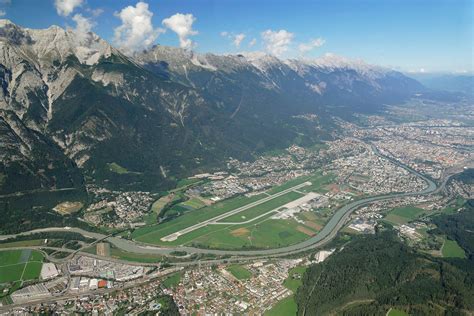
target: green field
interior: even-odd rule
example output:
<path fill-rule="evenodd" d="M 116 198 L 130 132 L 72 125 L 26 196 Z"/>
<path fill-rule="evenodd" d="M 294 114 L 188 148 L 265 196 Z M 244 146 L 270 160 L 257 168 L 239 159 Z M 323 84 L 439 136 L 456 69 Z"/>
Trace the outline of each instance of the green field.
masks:
<path fill-rule="evenodd" d="M 185 206 L 183 207 L 188 207 L 192 209 L 198 209 L 204 207 L 205 205 L 200 199 L 196 198 L 192 198 L 188 200 L 179 204 L 180 205 Z"/>
<path fill-rule="evenodd" d="M 0 243 L 0 249 L 3 248 L 25 247 L 32 246 L 39 246 L 44 245 L 44 239 L 35 239 L 33 240 L 16 241 L 5 243 Z"/>
<path fill-rule="evenodd" d="M 213 225 L 191 232 L 187 243 L 195 246 L 225 249 L 258 248 L 258 249 L 273 248 L 295 244 L 310 237 L 297 229 L 302 225 L 291 219 L 286 220 L 265 218 L 254 223 L 238 225 L 231 225 L 223 227 L 220 225 Z M 186 238 L 186 234 L 177 240 Z M 305 227 L 309 232 L 312 228 Z"/>
<path fill-rule="evenodd" d="M 388 313 L 387 312 L 387 316 L 408 316 L 408 314 L 403 311 L 396 309 L 392 309 L 394 308 L 390 309 Z"/>
<path fill-rule="evenodd" d="M 24 281 L 36 279 L 38 278 L 40 273 L 43 259 L 43 255 L 39 251 L 25 250 L 2 250 L 0 253 L 0 283 L 7 283 L 19 281 Z"/>
<path fill-rule="evenodd" d="M 267 316 L 288 316 L 297 315 L 297 305 L 293 297 L 291 296 L 287 297 L 280 301 L 263 315 Z"/>
<path fill-rule="evenodd" d="M 265 316 L 293 315 L 297 315 L 297 305 L 294 299 L 294 296 L 290 296 L 280 301 L 268 311 L 265 314 Z M 298 266 L 290 269 L 288 278 L 283 282 L 284 286 L 291 290 L 295 294 L 298 288 L 302 283 L 302 278 L 307 268 L 306 266 Z"/>
<path fill-rule="evenodd" d="M 181 279 L 182 274 L 181 272 L 177 272 L 167 277 L 162 283 L 162 285 L 166 288 L 172 288 L 178 285 Z"/>
<path fill-rule="evenodd" d="M 447 257 L 464 258 L 466 257 L 464 250 L 460 247 L 456 241 L 452 240 L 446 239 L 441 251 L 442 251 L 443 257 Z"/>
<path fill-rule="evenodd" d="M 125 168 L 114 162 L 110 163 L 107 163 L 108 170 L 115 173 L 120 174 L 126 174 L 130 172 Z"/>
<path fill-rule="evenodd" d="M 205 207 L 195 211 L 187 213 L 171 221 L 156 225 L 148 226 L 140 228 L 134 231 L 132 237 L 138 241 L 150 243 L 160 243 L 159 239 L 163 237 L 185 228 L 227 212 L 236 208 L 261 199 L 265 195 L 258 195 L 249 198 L 241 196 L 217 203 L 211 206 Z"/>
<path fill-rule="evenodd" d="M 233 276 L 239 280 L 245 280 L 251 278 L 252 274 L 252 273 L 242 266 L 237 264 L 234 264 L 227 267 L 226 270 L 230 272 Z"/>
<path fill-rule="evenodd" d="M 404 224 L 409 222 L 417 218 L 424 213 L 423 209 L 412 206 L 404 206 L 406 207 L 401 207 L 395 208 L 391 211 L 389 213 L 385 218 L 385 220 L 395 224 Z"/>
<path fill-rule="evenodd" d="M 284 282 L 284 286 L 286 287 L 295 293 L 300 285 L 302 284 L 302 278 L 307 268 L 306 266 L 299 266 L 292 268 L 289 272 L 289 276 Z"/>

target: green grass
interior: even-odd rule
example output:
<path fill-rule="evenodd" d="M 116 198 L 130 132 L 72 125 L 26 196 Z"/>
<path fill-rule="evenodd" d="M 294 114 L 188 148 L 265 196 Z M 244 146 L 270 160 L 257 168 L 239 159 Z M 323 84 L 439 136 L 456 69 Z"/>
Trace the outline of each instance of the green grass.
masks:
<path fill-rule="evenodd" d="M 42 261 L 38 262 L 34 261 L 33 262 L 29 262 L 27 263 L 24 271 L 23 274 L 22 280 L 30 280 L 38 278 L 40 274 L 42 266 Z"/>
<path fill-rule="evenodd" d="M 202 181 L 201 179 L 182 179 L 177 182 L 176 189 L 177 189 L 189 186 L 193 184 L 195 184 Z"/>
<path fill-rule="evenodd" d="M 181 279 L 182 274 L 181 272 L 177 272 L 167 277 L 162 283 L 162 285 L 166 288 L 171 288 L 176 287 L 179 283 Z"/>
<path fill-rule="evenodd" d="M 2 250 L 0 253 L 0 283 L 5 283 L 30 280 L 38 278 L 40 273 L 43 259 L 43 255 L 39 251 L 23 250 Z"/>
<path fill-rule="evenodd" d="M 393 307 L 387 314 L 387 316 L 408 316 L 408 314 L 403 311 L 397 309 L 393 309 Z"/>
<path fill-rule="evenodd" d="M 251 278 L 252 274 L 252 273 L 242 266 L 237 264 L 234 264 L 227 267 L 226 270 L 230 272 L 233 276 L 239 280 L 245 280 Z"/>
<path fill-rule="evenodd" d="M 108 170 L 115 173 L 120 174 L 128 174 L 129 172 L 127 169 L 114 162 L 110 163 L 107 163 Z"/>
<path fill-rule="evenodd" d="M 192 208 L 193 209 L 198 209 L 204 207 L 205 205 L 200 199 L 196 198 L 192 198 L 184 202 L 180 203 L 180 205 L 181 205 Z"/>
<path fill-rule="evenodd" d="M 174 246 L 186 244 L 215 248 L 236 249 L 243 247 L 260 248 L 267 248 L 288 245 L 307 239 L 308 235 L 298 230 L 296 226 L 304 226 L 292 220 L 269 220 L 262 222 L 262 218 L 248 224 L 236 225 L 209 225 L 179 237 L 176 241 L 164 242 L 160 239 L 177 231 L 220 215 L 268 196 L 261 194 L 256 196 L 249 197 L 241 196 L 222 201 L 210 206 L 205 206 L 182 215 L 167 222 L 143 227 L 135 230 L 132 235 L 133 239 L 140 242 L 169 246 Z M 220 222 L 242 222 L 256 217 L 302 196 L 302 195 L 293 191 L 281 196 L 224 219 Z M 322 185 L 332 182 L 333 175 L 322 175 L 320 171 L 310 175 L 291 180 L 269 191 L 271 193 L 276 193 L 307 181 L 312 181 L 311 189 L 317 191 Z M 248 228 L 252 236 L 235 236 L 231 232 L 240 228 Z M 185 206 L 198 207 L 203 202 L 192 199 L 181 204 Z M 314 229 L 306 227 L 308 231 L 314 233 Z"/>
<path fill-rule="evenodd" d="M 266 316 L 286 316 L 297 315 L 297 305 L 293 297 L 291 296 L 286 298 L 285 298 L 279 302 L 264 314 Z"/>
<path fill-rule="evenodd" d="M 187 213 L 171 221 L 157 225 L 143 227 L 134 231 L 132 237 L 138 241 L 156 244 L 161 242 L 159 239 L 182 229 L 224 213 L 236 208 L 258 200 L 266 195 L 258 195 L 249 198 L 241 196 L 217 203 L 211 206 L 205 207 L 195 211 Z"/>
<path fill-rule="evenodd" d="M 205 232 L 193 231 L 197 235 L 190 244 L 203 247 L 226 249 L 257 248 L 261 249 L 281 247 L 297 243 L 310 237 L 309 236 L 297 230 L 297 226 L 303 226 L 291 219 L 287 220 L 265 218 L 252 223 L 240 225 L 232 225 L 225 227 L 220 227 L 223 225 L 217 225 L 209 226 L 215 231 Z M 240 235 L 235 234 L 236 230 L 246 229 L 249 233 Z"/>
<path fill-rule="evenodd" d="M 409 222 L 417 218 L 424 213 L 423 209 L 411 206 L 404 206 L 406 207 L 402 207 L 394 208 L 384 219 L 395 224 L 404 224 Z"/>
<path fill-rule="evenodd" d="M 158 255 L 150 254 L 142 254 L 127 252 L 112 246 L 111 248 L 110 246 L 110 256 L 113 258 L 129 261 L 137 262 L 152 263 L 160 262 L 162 259 L 162 257 Z M 95 245 L 93 248 L 95 249 Z"/>
<path fill-rule="evenodd" d="M 464 250 L 460 247 L 456 241 L 452 240 L 446 239 L 441 251 L 442 251 L 443 257 L 447 257 L 464 258 L 466 257 L 465 254 Z"/>
<path fill-rule="evenodd" d="M 306 266 L 298 266 L 289 270 L 289 277 L 284 281 L 283 285 L 295 293 L 300 285 L 302 284 L 302 278 L 307 268 Z"/>
<path fill-rule="evenodd" d="M 248 209 L 239 213 L 223 219 L 219 222 L 243 222 L 256 217 L 272 210 L 277 209 L 287 203 L 295 200 L 303 196 L 302 194 L 295 192 L 291 191 L 283 195 Z"/>

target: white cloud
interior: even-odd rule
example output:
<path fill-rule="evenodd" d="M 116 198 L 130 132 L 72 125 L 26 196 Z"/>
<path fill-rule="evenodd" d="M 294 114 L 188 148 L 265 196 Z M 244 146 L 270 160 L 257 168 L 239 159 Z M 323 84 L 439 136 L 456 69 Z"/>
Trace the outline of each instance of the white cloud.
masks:
<path fill-rule="evenodd" d="M 233 43 L 237 48 L 240 47 L 241 42 L 245 39 L 246 35 L 242 33 L 238 34 L 237 34 L 234 36 Z"/>
<path fill-rule="evenodd" d="M 223 37 L 228 37 L 229 33 L 226 31 L 224 31 L 219 34 Z"/>
<path fill-rule="evenodd" d="M 55 0 L 55 6 L 58 14 L 62 16 L 68 16 L 73 12 L 75 8 L 80 6 L 83 4 L 83 0 Z"/>
<path fill-rule="evenodd" d="M 119 12 L 115 13 L 116 16 L 121 19 L 122 23 L 121 25 L 114 29 L 114 41 L 116 45 L 123 49 L 125 53 L 130 53 L 139 49 L 145 49 L 151 46 L 164 30 L 160 28 L 154 28 L 152 22 L 153 13 L 148 8 L 148 4 L 144 2 L 138 2 L 135 7 L 133 6 L 128 6 L 124 8 Z"/>
<path fill-rule="evenodd" d="M 293 39 L 294 34 L 285 30 L 274 31 L 272 30 L 267 30 L 263 32 L 262 31 L 261 35 L 264 42 L 266 51 L 274 55 L 279 56 L 286 52 Z"/>
<path fill-rule="evenodd" d="M 90 9 L 92 8 L 86 8 L 86 11 L 90 13 L 93 17 L 97 17 L 101 15 L 104 11 L 102 8 Z"/>
<path fill-rule="evenodd" d="M 255 38 L 254 38 L 249 42 L 248 46 L 251 47 L 252 47 L 257 43 L 257 39 Z"/>
<path fill-rule="evenodd" d="M 184 14 L 178 13 L 163 20 L 162 23 L 164 26 L 170 29 L 178 35 L 181 48 L 187 49 L 191 49 L 194 45 L 193 41 L 187 37 L 198 34 L 199 33 L 191 28 L 196 19 L 192 14 Z"/>
<path fill-rule="evenodd" d="M 90 18 L 87 18 L 80 14 L 75 14 L 72 18 L 72 19 L 76 24 L 76 26 L 74 30 L 78 36 L 82 39 L 85 39 L 92 30 L 92 29 L 95 25 L 95 21 L 94 23 Z"/>
<path fill-rule="evenodd" d="M 324 45 L 325 41 L 323 38 L 316 38 L 318 39 L 313 39 L 307 43 L 301 43 L 298 47 L 298 51 L 299 49 L 300 53 L 304 54 L 314 49 L 315 48 L 322 47 L 320 46 Z"/>
<path fill-rule="evenodd" d="M 6 15 L 6 11 L 2 10 L 0 10 L 0 17 L 2 17 Z"/>

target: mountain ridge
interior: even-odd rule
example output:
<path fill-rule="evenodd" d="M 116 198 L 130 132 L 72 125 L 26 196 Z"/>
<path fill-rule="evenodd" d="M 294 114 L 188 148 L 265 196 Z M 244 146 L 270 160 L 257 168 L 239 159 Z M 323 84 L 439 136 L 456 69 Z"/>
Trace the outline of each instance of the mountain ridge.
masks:
<path fill-rule="evenodd" d="M 76 179 L 66 185 L 83 186 L 85 181 L 118 188 L 156 190 L 170 186 L 176 179 L 224 164 L 227 158 L 249 159 L 264 151 L 297 143 L 304 145 L 330 138 L 334 127 L 332 116 L 341 114 L 339 109 L 342 105 L 349 116 L 355 111 L 380 110 L 380 104 L 400 101 L 423 89 L 421 85 L 399 73 L 339 57 L 327 56 L 319 61 L 282 60 L 270 55 L 259 56 L 200 54 L 182 49 L 157 45 L 150 49 L 127 56 L 93 33 L 82 34 L 55 26 L 41 30 L 22 28 L 7 20 L 0 20 L 0 117 L 4 132 L 0 139 L 5 159 L 0 168 L 7 178 L 0 190 L 9 194 L 14 175 L 10 171 L 16 163 L 15 172 L 26 175 L 21 182 L 28 188 L 53 188 L 66 186 L 57 178 Z M 106 166 L 114 161 L 132 172 L 122 175 L 114 174 Z M 293 117 L 312 113 L 319 118 L 313 122 L 298 120 Z M 78 179 L 76 174 L 82 174 L 87 180 Z M 50 152 L 39 157 L 37 152 Z"/>

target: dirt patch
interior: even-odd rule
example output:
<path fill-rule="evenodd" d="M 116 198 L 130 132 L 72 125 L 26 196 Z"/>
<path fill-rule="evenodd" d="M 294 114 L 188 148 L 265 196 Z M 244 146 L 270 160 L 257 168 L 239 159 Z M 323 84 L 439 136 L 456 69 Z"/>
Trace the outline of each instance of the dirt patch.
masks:
<path fill-rule="evenodd" d="M 97 243 L 96 247 L 96 251 L 97 255 L 102 256 L 110 256 L 110 245 L 107 243 Z"/>
<path fill-rule="evenodd" d="M 332 192 L 336 193 L 340 191 L 339 187 L 335 184 L 331 184 L 325 187 L 330 190 Z"/>
<path fill-rule="evenodd" d="M 305 225 L 318 231 L 322 228 L 322 225 L 319 224 L 315 222 L 309 221 L 305 221 Z"/>
<path fill-rule="evenodd" d="M 298 226 L 297 229 L 299 231 L 309 236 L 314 236 L 315 234 L 314 232 L 307 228 L 302 226 Z"/>
<path fill-rule="evenodd" d="M 235 237 L 240 237 L 249 235 L 250 231 L 246 228 L 242 227 L 235 230 L 231 231 L 231 235 Z"/>
<path fill-rule="evenodd" d="M 53 208 L 53 210 L 63 215 L 71 214 L 76 212 L 80 210 L 83 206 L 84 205 L 80 202 L 64 202 L 57 205 Z"/>

